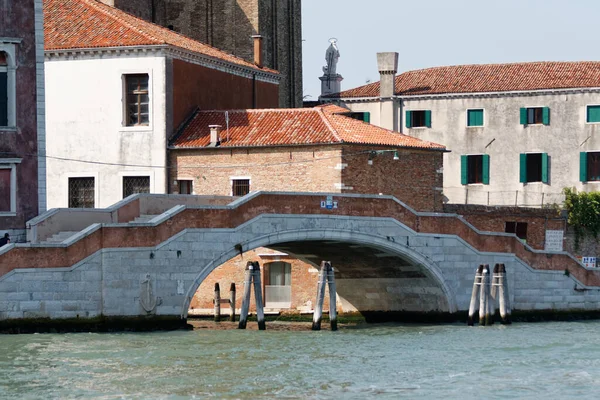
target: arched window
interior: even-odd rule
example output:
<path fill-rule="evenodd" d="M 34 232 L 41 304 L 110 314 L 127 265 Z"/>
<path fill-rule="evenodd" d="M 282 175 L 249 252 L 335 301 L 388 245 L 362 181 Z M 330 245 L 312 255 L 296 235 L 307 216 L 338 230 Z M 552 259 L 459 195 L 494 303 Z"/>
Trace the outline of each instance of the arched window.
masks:
<path fill-rule="evenodd" d="M 14 40 L 9 42 L 5 41 L 0 37 L 0 129 L 5 128 L 16 128 L 16 71 L 15 44 Z"/>

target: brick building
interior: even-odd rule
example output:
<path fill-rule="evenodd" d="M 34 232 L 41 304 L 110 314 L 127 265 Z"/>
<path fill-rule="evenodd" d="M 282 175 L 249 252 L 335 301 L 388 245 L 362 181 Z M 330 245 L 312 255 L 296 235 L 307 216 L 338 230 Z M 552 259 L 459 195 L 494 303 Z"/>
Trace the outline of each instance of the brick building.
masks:
<path fill-rule="evenodd" d="M 45 153 L 44 109 L 43 17 L 41 0 L 29 1 L 7 0 L 0 7 L 0 236 L 7 232 L 11 234 L 13 241 L 24 241 L 25 222 L 46 209 L 45 196 L 45 159 L 37 156 Z"/>
<path fill-rule="evenodd" d="M 253 45 L 251 36 L 259 34 L 263 36 L 265 41 L 265 65 L 281 73 L 280 107 L 302 107 L 302 48 L 301 25 L 301 0 L 100 0 L 106 3 L 147 20 L 172 29 L 187 36 L 213 46 L 249 61 L 253 59 Z"/>
<path fill-rule="evenodd" d="M 48 144 L 48 203 L 50 207 L 73 207 L 84 208 L 107 207 L 133 193 L 167 193 L 166 141 L 196 108 L 215 109 L 277 107 L 279 76 L 277 72 L 261 65 L 258 57 L 255 64 L 93 0 L 46 0 L 44 4 L 46 44 L 45 52 Z"/>
<path fill-rule="evenodd" d="M 309 109 L 280 109 L 220 111 L 198 111 L 170 142 L 170 174 L 171 193 L 202 194 L 243 196 L 251 191 L 298 191 L 307 192 L 392 194 L 417 210 L 426 211 L 441 210 L 442 157 L 446 147 L 380 128 L 351 117 L 347 110 L 334 106 L 326 106 Z M 219 282 L 224 298 L 232 281 L 242 290 L 245 263 L 249 260 L 257 260 L 262 264 L 264 301 L 267 308 L 295 311 L 309 311 L 314 302 L 318 272 L 314 266 L 298 260 L 287 254 L 274 252 L 268 249 L 258 249 L 231 260 L 220 267 L 202 283 L 191 305 L 193 309 L 208 312 L 212 305 L 214 283 Z M 340 297 L 340 306 L 347 312 L 349 305 Z"/>

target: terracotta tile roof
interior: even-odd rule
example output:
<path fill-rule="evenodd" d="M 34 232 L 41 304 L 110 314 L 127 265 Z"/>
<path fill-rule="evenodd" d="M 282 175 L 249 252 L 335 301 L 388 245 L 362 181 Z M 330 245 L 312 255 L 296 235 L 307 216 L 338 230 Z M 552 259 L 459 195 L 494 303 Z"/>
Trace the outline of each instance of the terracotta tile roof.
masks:
<path fill-rule="evenodd" d="M 395 85 L 395 91 L 397 95 L 423 95 L 430 94 L 520 91 L 551 89 L 582 88 L 600 87 L 600 62 L 531 62 L 526 63 L 470 65 L 437 67 L 406 72 L 396 76 Z M 379 82 L 373 83 L 328 96 L 329 98 L 379 97 Z"/>
<path fill-rule="evenodd" d="M 254 64 L 205 44 L 194 40 L 170 30 L 148 22 L 95 0 L 44 0 L 44 20 L 45 50 L 53 50 L 158 45 L 169 45 L 208 56 L 220 60 L 246 67 L 273 73 L 277 72 L 267 68 L 259 68 Z"/>
<path fill-rule="evenodd" d="M 445 146 L 419 139 L 373 125 L 342 115 L 351 111 L 334 105 L 300 109 L 279 109 L 237 110 L 229 111 L 229 135 L 226 133 L 225 111 L 198 111 L 191 120 L 171 141 L 170 146 L 174 148 L 204 148 L 210 146 L 210 132 L 209 125 L 222 125 L 220 148 L 245 147 L 257 147 L 291 145 L 328 144 L 340 144 L 345 143 L 389 146 L 401 148 L 427 149 L 441 151 L 445 150 Z"/>

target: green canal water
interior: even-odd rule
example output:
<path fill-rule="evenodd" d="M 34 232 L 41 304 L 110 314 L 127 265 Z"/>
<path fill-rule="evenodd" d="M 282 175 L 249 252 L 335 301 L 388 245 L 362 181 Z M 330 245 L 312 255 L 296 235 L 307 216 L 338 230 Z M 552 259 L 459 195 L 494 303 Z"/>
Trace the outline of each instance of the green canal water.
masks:
<path fill-rule="evenodd" d="M 471 328 L 461 325 L 426 326 L 410 325 L 372 325 L 342 329 L 338 332 L 205 330 L 136 334 L 47 334 L 0 336 L 0 398 L 13 399 L 89 398 L 110 399 L 262 398 L 271 399 L 462 398 L 596 399 L 600 397 L 600 322 L 535 323 Z"/>

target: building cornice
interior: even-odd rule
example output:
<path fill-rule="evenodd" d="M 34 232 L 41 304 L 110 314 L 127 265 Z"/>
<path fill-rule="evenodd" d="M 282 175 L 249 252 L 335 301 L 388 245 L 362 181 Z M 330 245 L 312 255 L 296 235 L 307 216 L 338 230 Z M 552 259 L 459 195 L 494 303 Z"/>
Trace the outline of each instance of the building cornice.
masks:
<path fill-rule="evenodd" d="M 23 39 L 22 38 L 6 37 L 1 37 L 0 35 L 0 42 L 4 43 L 19 44 L 21 43 Z"/>
<path fill-rule="evenodd" d="M 133 56 L 138 57 L 143 56 L 170 57 L 235 75 L 251 79 L 256 78 L 257 80 L 269 83 L 278 84 L 280 79 L 279 74 L 259 70 L 239 65 L 202 54 L 186 50 L 175 46 L 167 45 L 148 45 L 144 46 L 125 46 L 94 48 L 64 49 L 49 49 L 45 51 L 45 61 L 62 61 L 82 59 L 95 59 L 125 57 Z"/>
<path fill-rule="evenodd" d="M 464 93 L 451 93 L 435 94 L 413 95 L 396 95 L 392 99 L 409 101 L 416 100 L 438 100 L 453 99 L 476 98 L 522 97 L 526 97 L 548 95 L 595 93 L 600 93 L 600 87 L 593 87 L 591 88 L 577 88 L 555 89 L 548 89 L 521 91 L 484 92 Z M 388 100 L 391 98 L 382 98 L 378 96 L 373 97 L 333 98 L 326 98 L 321 100 L 328 103 L 335 102 L 355 103 L 368 102 L 379 102 L 383 100 Z"/>

